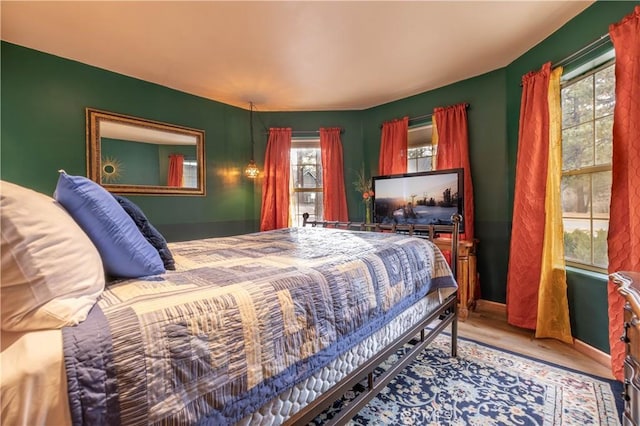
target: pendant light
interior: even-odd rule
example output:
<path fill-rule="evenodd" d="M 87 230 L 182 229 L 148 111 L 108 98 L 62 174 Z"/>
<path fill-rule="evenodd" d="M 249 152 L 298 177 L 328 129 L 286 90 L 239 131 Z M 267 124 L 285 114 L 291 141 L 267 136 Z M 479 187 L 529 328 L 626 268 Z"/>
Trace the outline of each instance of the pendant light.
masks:
<path fill-rule="evenodd" d="M 257 178 L 260 172 L 254 160 L 254 147 L 253 124 L 253 104 L 254 103 L 250 102 L 250 126 L 251 148 L 251 159 L 246 167 L 244 171 L 245 176 L 250 179 L 254 179 Z"/>

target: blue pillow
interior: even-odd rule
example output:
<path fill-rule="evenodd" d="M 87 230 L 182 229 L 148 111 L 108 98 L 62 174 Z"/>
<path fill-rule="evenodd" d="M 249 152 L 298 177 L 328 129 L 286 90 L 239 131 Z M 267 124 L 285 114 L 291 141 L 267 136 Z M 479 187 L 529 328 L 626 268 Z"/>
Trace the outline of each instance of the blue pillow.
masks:
<path fill-rule="evenodd" d="M 146 239 L 158 252 L 164 264 L 165 269 L 170 270 L 175 270 L 175 262 L 173 257 L 162 234 L 150 223 L 144 213 L 139 206 L 127 198 L 114 194 L 112 195 L 124 210 L 132 219 L 142 234 Z"/>
<path fill-rule="evenodd" d="M 54 198 L 64 207 L 90 238 L 100 253 L 106 273 L 114 277 L 131 278 L 159 274 L 165 272 L 163 263 L 157 251 L 145 238 L 138 229 L 134 222 L 107 190 L 85 177 L 68 175 L 61 170 L 54 195 Z"/>

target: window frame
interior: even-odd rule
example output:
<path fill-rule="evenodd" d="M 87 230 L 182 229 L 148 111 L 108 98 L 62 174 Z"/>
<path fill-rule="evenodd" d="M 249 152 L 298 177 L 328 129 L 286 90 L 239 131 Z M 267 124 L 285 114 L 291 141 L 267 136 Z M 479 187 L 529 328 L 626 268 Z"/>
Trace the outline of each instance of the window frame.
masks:
<path fill-rule="evenodd" d="M 572 259 L 568 259 L 565 251 L 565 265 L 571 267 L 578 269 L 607 274 L 607 267 L 602 267 L 594 264 L 594 228 L 593 224 L 594 220 L 605 220 L 594 215 L 593 190 L 593 175 L 602 172 L 612 172 L 612 157 L 608 164 L 597 164 L 569 169 L 561 171 L 561 179 L 571 176 L 589 176 L 589 191 L 590 197 L 589 208 L 590 246 L 590 257 L 591 263 L 583 263 Z M 592 63 L 592 66 L 585 70 L 583 66 L 578 69 L 585 71 L 580 73 L 572 72 L 568 73 L 566 78 L 561 81 L 561 90 L 567 87 L 589 78 L 593 79 L 593 96 L 592 101 L 593 111 L 593 115 L 591 119 L 565 128 L 561 123 L 561 132 L 567 129 L 579 126 L 589 122 L 593 123 L 590 144 L 591 149 L 596 150 L 596 121 L 608 116 L 608 115 L 596 117 L 596 107 L 595 74 L 611 66 L 615 67 L 615 56 L 612 56 L 610 51 L 601 56 L 605 61 L 598 63 Z M 565 234 L 564 225 L 564 219 L 580 219 L 585 220 L 585 217 L 565 213 L 563 207 L 562 211 L 563 227 L 563 234 Z M 610 222 L 610 210 L 607 219 L 608 225 Z M 564 152 L 562 159 L 564 164 Z M 614 97 L 615 95 L 615 84 L 614 86 Z M 562 140 L 563 146 L 564 148 L 564 140 Z M 613 116 L 613 112 L 609 115 Z"/>
<path fill-rule="evenodd" d="M 431 171 L 435 170 L 436 164 L 437 149 L 437 145 L 433 144 L 433 122 L 427 122 L 422 124 L 412 126 L 408 129 L 408 133 L 420 131 L 427 129 L 431 129 L 429 133 L 431 136 L 426 143 L 416 143 L 408 144 L 407 149 L 407 171 L 410 167 L 409 161 L 415 161 L 416 169 L 414 172 Z M 410 158 L 409 151 L 416 149 L 428 148 L 431 147 L 431 156 L 423 156 L 414 158 Z M 427 170 L 422 170 L 418 168 L 418 160 L 421 158 L 430 158 L 431 168 Z"/>
<path fill-rule="evenodd" d="M 293 137 L 291 141 L 291 147 L 290 156 L 292 157 L 295 149 L 316 149 L 321 150 L 319 136 L 310 138 L 308 137 Z M 290 166 L 291 176 L 289 180 L 290 196 L 294 197 L 301 193 L 318 193 L 322 194 L 324 190 L 323 186 L 317 187 L 294 187 L 293 170 L 293 162 Z M 298 227 L 302 225 L 295 219 L 302 216 L 298 215 L 293 202 L 290 197 L 289 208 L 290 224 L 293 227 Z M 322 217 L 318 217 L 317 213 L 318 211 L 318 198 L 316 198 L 315 213 L 314 213 L 316 221 L 322 221 L 324 218 L 324 212 L 322 206 L 320 206 L 320 210 L 322 213 Z M 321 174 L 322 172 L 322 168 L 321 153 L 318 154 L 319 161 L 315 164 Z M 324 175 L 322 176 L 322 182 L 324 186 Z"/>

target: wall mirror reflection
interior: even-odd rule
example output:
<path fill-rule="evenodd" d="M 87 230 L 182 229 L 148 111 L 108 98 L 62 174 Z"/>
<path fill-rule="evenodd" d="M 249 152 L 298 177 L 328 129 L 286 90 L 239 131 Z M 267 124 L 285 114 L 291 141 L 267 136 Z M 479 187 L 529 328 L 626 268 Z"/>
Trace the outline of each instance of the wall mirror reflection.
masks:
<path fill-rule="evenodd" d="M 88 177 L 110 191 L 118 193 L 141 194 L 205 195 L 204 166 L 204 131 L 110 112 L 86 108 L 87 155 L 87 169 Z"/>

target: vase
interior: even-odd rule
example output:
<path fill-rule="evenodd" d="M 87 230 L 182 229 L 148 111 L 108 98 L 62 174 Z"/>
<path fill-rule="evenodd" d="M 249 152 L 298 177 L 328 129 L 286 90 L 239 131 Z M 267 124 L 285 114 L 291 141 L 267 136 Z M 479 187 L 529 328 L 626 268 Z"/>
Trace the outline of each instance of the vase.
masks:
<path fill-rule="evenodd" d="M 369 204 L 367 203 L 365 206 L 365 222 L 366 224 L 370 224 L 371 222 L 371 208 Z"/>

